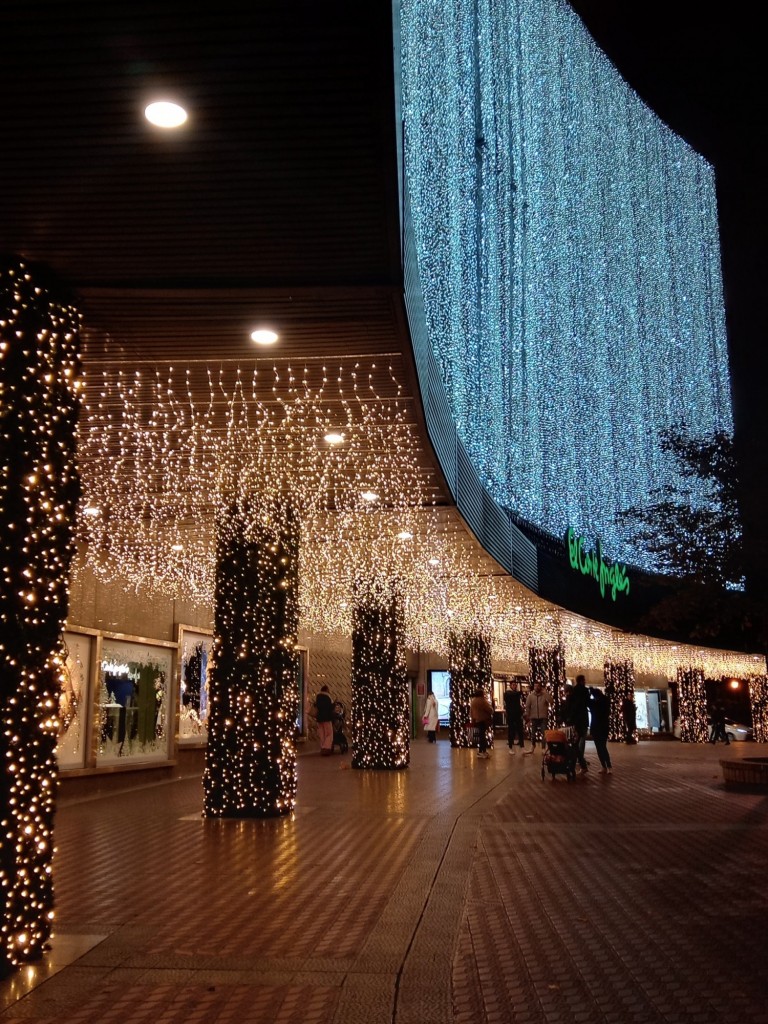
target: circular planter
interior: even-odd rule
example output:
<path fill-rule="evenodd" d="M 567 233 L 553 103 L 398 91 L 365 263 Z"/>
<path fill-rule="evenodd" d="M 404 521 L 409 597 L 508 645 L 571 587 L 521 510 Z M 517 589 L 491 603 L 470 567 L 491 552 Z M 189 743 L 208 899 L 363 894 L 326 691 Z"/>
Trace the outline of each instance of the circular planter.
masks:
<path fill-rule="evenodd" d="M 768 790 L 768 757 L 750 757 L 736 760 L 720 760 L 724 782 L 727 787 L 741 788 L 746 787 L 753 789 Z"/>

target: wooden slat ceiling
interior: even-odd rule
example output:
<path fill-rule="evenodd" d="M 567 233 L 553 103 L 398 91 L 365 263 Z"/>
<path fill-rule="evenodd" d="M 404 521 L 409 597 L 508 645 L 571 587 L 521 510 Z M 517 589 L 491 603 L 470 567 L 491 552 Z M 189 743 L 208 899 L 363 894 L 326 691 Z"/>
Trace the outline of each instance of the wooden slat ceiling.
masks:
<path fill-rule="evenodd" d="M 85 316 L 83 338 L 88 402 L 93 402 L 104 373 L 186 371 L 201 402 L 208 392 L 207 373 L 279 366 L 312 376 L 357 373 L 369 395 L 400 402 L 404 418 L 419 429 L 419 459 L 429 474 L 436 504 L 453 505 L 424 429 L 402 299 L 397 188 L 397 144 L 389 3 L 311 4 L 38 3 L 33 0 L 6 0 L 0 7 L 0 132 L 0 249 L 46 264 L 72 287 Z M 175 134 L 152 128 L 142 116 L 144 105 L 161 94 L 179 99 L 189 108 L 189 123 Z M 268 352 L 255 350 L 248 333 L 264 323 L 278 331 L 281 342 Z"/>

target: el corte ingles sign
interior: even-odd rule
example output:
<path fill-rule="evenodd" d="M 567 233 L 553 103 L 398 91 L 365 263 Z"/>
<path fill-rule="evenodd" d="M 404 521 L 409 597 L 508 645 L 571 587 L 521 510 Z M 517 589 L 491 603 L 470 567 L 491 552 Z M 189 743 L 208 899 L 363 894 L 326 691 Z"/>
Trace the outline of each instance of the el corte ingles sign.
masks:
<path fill-rule="evenodd" d="M 606 561 L 603 556 L 601 542 L 597 538 L 594 550 L 588 550 L 584 538 L 576 535 L 573 529 L 569 527 L 565 538 L 571 568 L 585 575 L 592 576 L 599 586 L 601 594 L 604 598 L 608 589 L 611 599 L 615 601 L 618 593 L 629 594 L 630 584 L 625 565 Z"/>

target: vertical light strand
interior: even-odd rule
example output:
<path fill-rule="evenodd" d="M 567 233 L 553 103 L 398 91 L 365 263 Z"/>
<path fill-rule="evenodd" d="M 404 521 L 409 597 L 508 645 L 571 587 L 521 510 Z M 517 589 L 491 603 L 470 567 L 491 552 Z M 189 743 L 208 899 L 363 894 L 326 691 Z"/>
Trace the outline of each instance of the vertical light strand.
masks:
<path fill-rule="evenodd" d="M 0 890 L 2 894 L 0 973 L 41 956 L 49 938 L 53 919 L 53 826 L 57 770 L 55 757 L 63 655 L 59 644 L 69 600 L 68 577 L 74 547 L 71 533 L 80 491 L 75 459 L 76 429 L 80 406 L 79 314 L 44 267 L 32 267 L 14 257 L 0 261 L 0 551 L 2 559 L 2 586 L 0 590 L 0 717 Z"/>

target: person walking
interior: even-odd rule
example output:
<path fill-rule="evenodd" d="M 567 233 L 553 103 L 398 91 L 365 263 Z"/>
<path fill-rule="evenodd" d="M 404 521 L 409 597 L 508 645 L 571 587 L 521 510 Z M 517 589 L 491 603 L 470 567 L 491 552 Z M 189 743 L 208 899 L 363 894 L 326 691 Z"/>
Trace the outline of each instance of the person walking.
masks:
<path fill-rule="evenodd" d="M 572 727 L 575 735 L 577 757 L 580 773 L 584 774 L 588 769 L 588 764 L 585 757 L 585 747 L 587 735 L 589 728 L 589 711 L 590 693 L 586 686 L 585 675 L 577 675 L 574 685 L 568 693 L 565 704 L 564 711 L 565 722 Z"/>
<path fill-rule="evenodd" d="M 525 706 L 525 720 L 530 724 L 532 749 L 523 753 L 533 754 L 538 737 L 543 752 L 545 748 L 545 742 L 544 733 L 547 727 L 547 722 L 550 705 L 550 696 L 544 689 L 541 681 L 537 680 L 534 684 L 534 688 L 527 696 Z"/>
<path fill-rule="evenodd" d="M 606 774 L 612 774 L 612 765 L 608 747 L 608 741 L 610 726 L 610 700 L 599 688 L 591 687 L 589 691 L 590 732 L 601 767 L 600 771 Z"/>
<path fill-rule="evenodd" d="M 516 745 L 524 749 L 524 730 L 522 694 L 519 688 L 517 680 L 511 679 L 504 694 L 504 702 L 508 734 L 508 748 L 510 754 L 514 754 Z"/>
<path fill-rule="evenodd" d="M 719 738 L 728 746 L 730 742 L 726 730 L 726 717 L 725 708 L 721 701 L 717 700 L 713 705 L 711 711 L 711 731 L 709 739 L 709 743 L 716 744 Z"/>
<path fill-rule="evenodd" d="M 428 742 L 432 743 L 436 743 L 436 734 L 439 722 L 439 713 L 437 699 L 432 691 L 427 696 L 424 707 L 422 720 L 424 728 L 427 734 Z"/>
<path fill-rule="evenodd" d="M 316 697 L 313 705 L 317 727 L 317 735 L 320 746 L 321 756 L 331 756 L 333 752 L 333 728 L 334 708 L 327 684 L 323 685 Z"/>
<path fill-rule="evenodd" d="M 493 725 L 493 707 L 487 699 L 482 688 L 478 686 L 470 702 L 470 715 L 472 723 L 477 731 L 478 739 L 478 758 L 488 758 L 488 729 Z"/>

